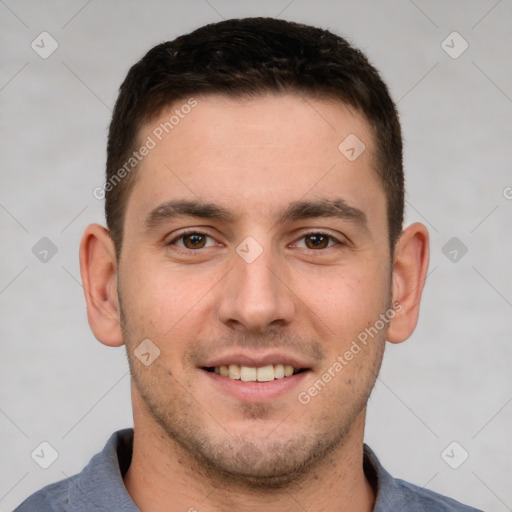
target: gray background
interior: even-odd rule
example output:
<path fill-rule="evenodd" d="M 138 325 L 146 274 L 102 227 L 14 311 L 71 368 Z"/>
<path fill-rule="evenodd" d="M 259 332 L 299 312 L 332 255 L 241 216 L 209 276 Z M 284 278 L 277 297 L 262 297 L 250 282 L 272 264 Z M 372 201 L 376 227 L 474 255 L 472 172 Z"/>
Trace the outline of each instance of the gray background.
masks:
<path fill-rule="evenodd" d="M 103 222 L 103 202 L 93 198 L 92 190 L 102 184 L 107 129 L 117 90 L 130 65 L 154 45 L 209 22 L 237 16 L 273 16 L 323 26 L 343 35 L 364 50 L 388 83 L 401 113 L 405 142 L 405 161 L 408 180 L 407 221 L 424 221 L 431 233 L 431 263 L 418 330 L 407 343 L 388 347 L 382 372 L 370 401 L 366 439 L 392 474 L 489 511 L 512 511 L 512 398 L 511 345 L 512 319 L 511 227 L 512 211 L 511 134 L 512 92 L 512 5 L 510 0 L 463 1 L 248 1 L 204 0 L 155 2 L 79 1 L 0 1 L 0 148 L 2 186 L 0 190 L 0 511 L 7 511 L 40 486 L 78 472 L 114 430 L 132 425 L 125 348 L 109 349 L 98 343 L 89 330 L 79 276 L 78 247 L 83 228 L 90 222 Z M 45 471 L 32 460 L 31 453 L 44 440 L 58 451 L 59 458 Z M 30 46 L 46 30 L 59 44 L 54 54 L 43 60 Z M 59 251 L 44 264 L 31 250 L 42 237 L 48 237 Z M 449 467 L 461 462 L 465 449 L 470 457 L 456 469 Z M 443 246 L 456 236 L 460 247 Z M 470 47 L 455 59 L 466 41 Z M 457 446 L 440 455 L 453 440 Z M 469 250 L 462 257 L 460 242 Z"/>

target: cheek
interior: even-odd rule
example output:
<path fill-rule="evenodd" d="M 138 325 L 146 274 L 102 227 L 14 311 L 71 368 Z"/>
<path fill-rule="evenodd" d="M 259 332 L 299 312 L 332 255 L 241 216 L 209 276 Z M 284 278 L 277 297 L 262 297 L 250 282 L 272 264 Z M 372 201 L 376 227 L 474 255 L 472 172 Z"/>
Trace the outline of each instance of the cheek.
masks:
<path fill-rule="evenodd" d="M 389 279 L 384 269 L 378 268 L 375 264 L 357 268 L 337 269 L 336 273 L 317 280 L 313 289 L 304 285 L 302 295 L 305 305 L 317 314 L 324 324 L 323 329 L 328 337 L 334 337 L 344 343 L 354 337 L 369 325 L 373 324 L 380 314 L 384 312 L 388 304 L 389 294 Z"/>
<path fill-rule="evenodd" d="M 124 316 L 130 330 L 138 335 L 162 340 L 177 337 L 183 329 L 193 330 L 193 325 L 199 325 L 193 319 L 202 314 L 208 292 L 216 284 L 212 276 L 193 276 L 182 269 L 174 268 L 166 263 L 151 261 L 147 258 L 137 258 L 133 257 L 128 264 L 120 269 L 119 284 Z"/>

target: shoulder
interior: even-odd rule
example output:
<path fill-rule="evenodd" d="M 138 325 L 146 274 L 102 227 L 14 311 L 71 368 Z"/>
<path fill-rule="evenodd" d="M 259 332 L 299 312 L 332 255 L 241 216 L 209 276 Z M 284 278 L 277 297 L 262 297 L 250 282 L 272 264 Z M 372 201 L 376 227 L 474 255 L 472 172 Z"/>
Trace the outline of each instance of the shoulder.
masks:
<path fill-rule="evenodd" d="M 137 510 L 124 486 L 122 476 L 127 469 L 131 461 L 133 437 L 133 429 L 125 429 L 112 434 L 102 451 L 93 456 L 89 463 L 79 474 L 46 486 L 29 497 L 12 512 L 89 512 L 90 510 L 103 511 L 121 510 L 125 511 Z M 114 509 L 113 504 L 118 507 Z"/>
<path fill-rule="evenodd" d="M 374 512 L 483 512 L 472 507 L 463 504 L 451 498 L 391 476 L 383 467 L 375 454 L 368 446 L 364 444 L 364 469 L 366 476 L 376 491 L 376 500 Z"/>
<path fill-rule="evenodd" d="M 68 491 L 70 483 L 77 478 L 75 476 L 46 486 L 30 496 L 17 507 L 13 512 L 65 512 L 69 510 Z"/>
<path fill-rule="evenodd" d="M 465 505 L 451 498 L 399 479 L 395 479 L 396 484 L 405 510 L 412 510 L 424 512 L 483 512 L 468 505 Z"/>

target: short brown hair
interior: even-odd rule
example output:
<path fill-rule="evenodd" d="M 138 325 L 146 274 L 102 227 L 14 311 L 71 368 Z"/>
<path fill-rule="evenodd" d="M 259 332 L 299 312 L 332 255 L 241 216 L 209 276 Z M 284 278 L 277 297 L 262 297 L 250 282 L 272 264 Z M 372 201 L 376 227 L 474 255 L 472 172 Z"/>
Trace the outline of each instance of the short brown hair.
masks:
<path fill-rule="evenodd" d="M 137 146 L 140 128 L 169 105 L 193 95 L 208 94 L 221 94 L 232 97 L 256 96 L 268 93 L 296 92 L 306 96 L 333 99 L 353 107 L 366 118 L 373 130 L 376 149 L 376 170 L 382 181 L 387 198 L 387 213 L 390 245 L 392 249 L 402 230 L 404 203 L 404 185 L 401 130 L 396 107 L 390 96 L 387 86 L 362 52 L 354 48 L 343 38 L 323 29 L 272 18 L 245 18 L 228 20 L 204 26 L 190 33 L 153 47 L 141 60 L 131 67 L 121 87 L 115 106 L 108 136 L 106 176 L 109 187 L 105 187 L 105 210 L 107 224 L 119 255 L 121 250 L 125 209 L 136 173 L 124 171 L 120 180 L 121 171 Z"/>

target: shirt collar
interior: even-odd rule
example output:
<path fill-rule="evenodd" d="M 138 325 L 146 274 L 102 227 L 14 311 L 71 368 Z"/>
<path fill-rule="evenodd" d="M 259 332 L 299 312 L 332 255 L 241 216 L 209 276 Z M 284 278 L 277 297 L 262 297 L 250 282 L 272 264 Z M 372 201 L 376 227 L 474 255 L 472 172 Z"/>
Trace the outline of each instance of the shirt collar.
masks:
<path fill-rule="evenodd" d="M 123 477 L 130 465 L 133 447 L 133 429 L 126 429 L 117 432 L 112 435 L 101 452 L 94 456 L 86 467 L 76 478 L 71 479 L 68 491 L 70 509 L 74 512 L 89 512 L 93 510 L 100 512 L 113 510 L 125 512 L 140 512 L 139 508 L 133 502 L 124 485 Z"/>
<path fill-rule="evenodd" d="M 402 510 L 403 503 L 402 494 L 396 479 L 383 468 L 376 455 L 368 445 L 364 444 L 364 451 L 363 466 L 366 478 L 368 479 L 376 494 L 376 499 L 373 512 L 392 512 L 398 510 Z"/>

